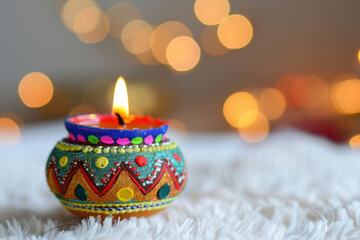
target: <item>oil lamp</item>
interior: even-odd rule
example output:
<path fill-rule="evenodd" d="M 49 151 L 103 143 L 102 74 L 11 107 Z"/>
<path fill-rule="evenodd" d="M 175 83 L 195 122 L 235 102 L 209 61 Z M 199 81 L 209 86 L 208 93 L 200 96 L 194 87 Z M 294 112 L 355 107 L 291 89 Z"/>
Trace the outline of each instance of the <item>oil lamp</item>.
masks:
<path fill-rule="evenodd" d="M 82 217 L 95 216 L 105 217 L 111 215 L 117 218 L 122 218 L 149 216 L 158 212 L 169 206 L 182 190 L 186 181 L 187 175 L 183 157 L 176 143 L 165 136 L 168 126 L 168 122 L 148 116 L 144 117 L 129 115 L 128 98 L 124 80 L 119 78 L 115 88 L 113 114 L 97 114 L 77 115 L 65 119 L 65 126 L 68 132 L 68 136 L 58 142 L 48 158 L 46 169 L 47 182 L 51 190 L 65 208 Z"/>

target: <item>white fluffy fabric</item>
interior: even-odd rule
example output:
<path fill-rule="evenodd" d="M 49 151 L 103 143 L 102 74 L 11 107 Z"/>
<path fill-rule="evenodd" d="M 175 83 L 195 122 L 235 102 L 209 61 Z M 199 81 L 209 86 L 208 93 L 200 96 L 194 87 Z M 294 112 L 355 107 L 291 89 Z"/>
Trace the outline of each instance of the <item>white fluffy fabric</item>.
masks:
<path fill-rule="evenodd" d="M 50 150 L 60 138 L 67 135 L 61 122 L 38 126 L 33 126 L 24 130 L 21 144 L 15 149 L 0 150 L 0 238 L 7 239 L 360 239 L 360 154 L 346 146 L 339 146 L 322 139 L 291 130 L 274 133 L 263 143 L 251 145 L 244 143 L 236 134 L 194 134 L 182 135 L 174 132 L 170 135 L 177 141 L 186 157 L 189 173 L 187 189 L 170 207 L 159 214 L 148 218 L 133 218 L 114 223 L 109 217 L 102 223 L 97 219 L 81 219 L 63 209 L 56 198 L 50 192 L 45 179 L 45 163 Z"/>

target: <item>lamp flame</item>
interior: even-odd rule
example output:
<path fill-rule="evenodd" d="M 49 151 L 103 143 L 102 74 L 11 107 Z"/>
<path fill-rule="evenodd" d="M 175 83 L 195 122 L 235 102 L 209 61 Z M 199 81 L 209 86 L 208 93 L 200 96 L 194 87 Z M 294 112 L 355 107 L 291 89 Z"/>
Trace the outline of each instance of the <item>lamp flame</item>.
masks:
<path fill-rule="evenodd" d="M 116 84 L 114 94 L 112 111 L 115 116 L 117 112 L 123 118 L 128 118 L 129 116 L 129 110 L 128 97 L 126 85 L 124 80 L 123 77 L 119 77 Z"/>

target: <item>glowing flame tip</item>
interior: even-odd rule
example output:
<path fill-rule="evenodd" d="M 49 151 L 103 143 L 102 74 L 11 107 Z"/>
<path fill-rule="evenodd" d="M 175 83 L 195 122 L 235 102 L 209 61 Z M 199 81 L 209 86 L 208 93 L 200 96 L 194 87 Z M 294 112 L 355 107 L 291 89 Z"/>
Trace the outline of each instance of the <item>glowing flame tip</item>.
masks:
<path fill-rule="evenodd" d="M 129 108 L 128 99 L 127 90 L 124 78 L 121 76 L 120 76 L 117 81 L 115 88 L 113 102 L 113 106 L 112 110 L 113 114 L 117 113 L 121 115 L 123 118 L 127 118 L 129 115 Z"/>

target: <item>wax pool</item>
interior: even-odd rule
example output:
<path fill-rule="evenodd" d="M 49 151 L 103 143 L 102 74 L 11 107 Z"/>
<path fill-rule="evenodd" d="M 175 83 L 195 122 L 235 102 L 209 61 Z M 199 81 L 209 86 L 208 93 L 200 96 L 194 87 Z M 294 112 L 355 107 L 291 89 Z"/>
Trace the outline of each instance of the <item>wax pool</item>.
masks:
<path fill-rule="evenodd" d="M 119 124 L 118 117 L 111 115 L 99 115 L 91 114 L 89 115 L 82 115 L 76 116 L 71 119 L 71 122 L 75 123 L 79 125 L 87 126 L 92 127 L 110 129 L 147 129 L 158 128 L 162 126 L 165 122 L 160 119 L 154 119 L 150 117 L 145 117 L 131 116 L 125 119 L 125 126 Z"/>

